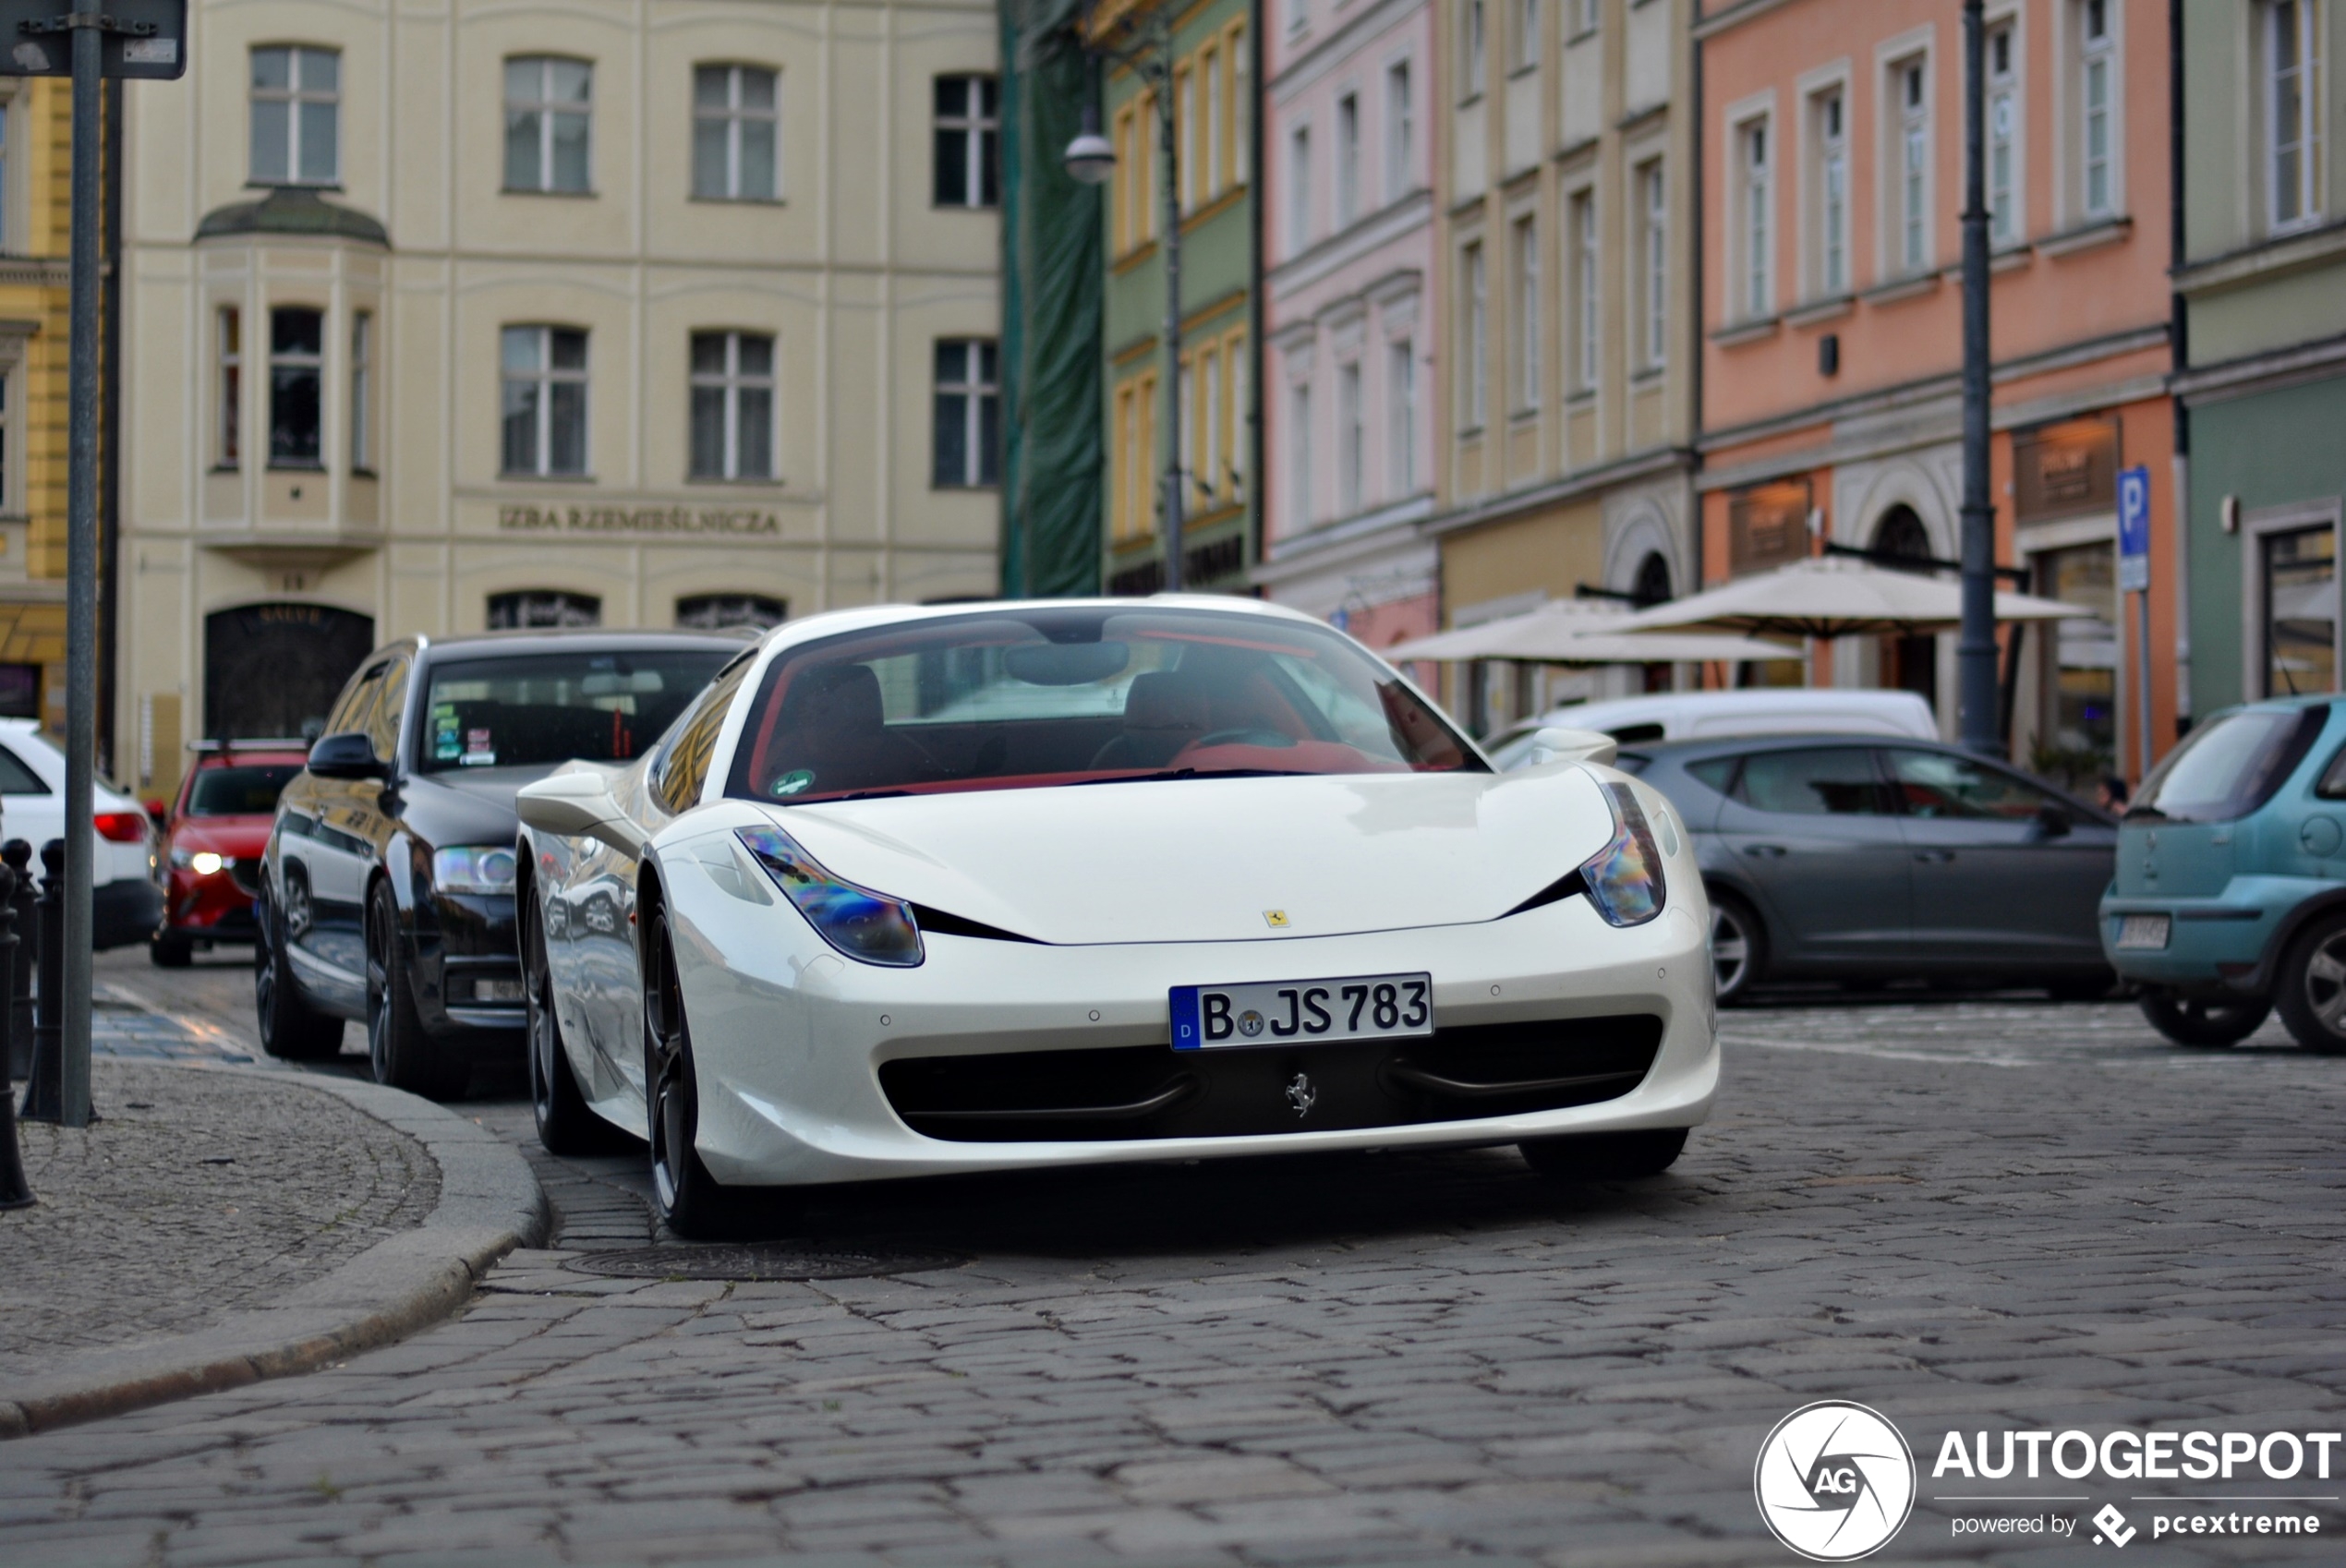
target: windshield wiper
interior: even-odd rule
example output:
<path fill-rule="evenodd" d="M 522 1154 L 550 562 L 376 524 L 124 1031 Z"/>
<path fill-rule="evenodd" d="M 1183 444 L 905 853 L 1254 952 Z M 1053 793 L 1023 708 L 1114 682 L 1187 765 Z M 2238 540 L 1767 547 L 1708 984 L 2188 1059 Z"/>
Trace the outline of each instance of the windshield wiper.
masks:
<path fill-rule="evenodd" d="M 1216 778 L 1303 777 L 1313 776 L 1304 771 L 1259 768 L 1238 768 L 1200 770 L 1191 766 L 1148 773 L 1073 780 L 1060 787 L 1070 787 Z"/>

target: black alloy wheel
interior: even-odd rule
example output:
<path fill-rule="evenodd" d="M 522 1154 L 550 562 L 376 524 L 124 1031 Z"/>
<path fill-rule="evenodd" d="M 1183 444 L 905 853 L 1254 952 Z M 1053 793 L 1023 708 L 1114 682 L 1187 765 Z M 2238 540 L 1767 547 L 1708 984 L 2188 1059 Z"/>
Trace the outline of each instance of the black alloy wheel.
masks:
<path fill-rule="evenodd" d="M 1766 947 L 1764 931 L 1756 913 L 1736 895 L 1716 890 L 1711 895 L 1712 913 L 1711 948 L 1716 1001 L 1722 1005 L 1735 1005 L 1747 999 L 1764 968 Z"/>
<path fill-rule="evenodd" d="M 163 931 L 150 937 L 149 947 L 151 961 L 156 968 L 181 969 L 190 967 L 193 954 L 192 941 L 186 936 Z"/>
<path fill-rule="evenodd" d="M 664 909 L 654 916 L 644 949 L 642 984 L 649 1164 L 659 1220 L 677 1235 L 691 1238 L 718 1238 L 745 1235 L 745 1194 L 720 1187 L 697 1155 L 697 1089 L 687 1015 L 675 960 L 672 936 Z"/>
<path fill-rule="evenodd" d="M 2217 999 L 2182 996 L 2161 992 L 2145 992 L 2138 1003 L 2145 1017 L 2163 1036 L 2179 1044 L 2195 1047 L 2228 1047 L 2238 1043 L 2259 1028 L 2272 1010 L 2272 1001 L 2263 998 Z"/>
<path fill-rule="evenodd" d="M 1681 1155 L 1688 1135 L 1686 1128 L 1593 1134 L 1567 1135 L 1523 1141 L 1518 1150 L 1538 1174 L 1554 1179 L 1591 1182 L 1639 1179 L 1662 1175 Z"/>
<path fill-rule="evenodd" d="M 460 1097 L 469 1085 L 469 1063 L 446 1043 L 430 1038 L 421 1023 L 405 959 L 395 903 L 388 880 L 377 880 L 369 893 L 365 927 L 367 1021 L 370 1066 L 376 1081 L 437 1101 Z"/>
<path fill-rule="evenodd" d="M 345 1031 L 344 1020 L 311 1008 L 300 995 L 286 966 L 284 921 L 264 889 L 256 901 L 254 987 L 258 1031 L 264 1052 L 281 1060 L 327 1060 L 340 1054 Z"/>
<path fill-rule="evenodd" d="M 529 1082 L 535 1122 L 541 1145 L 551 1154 L 578 1156 L 620 1152 L 635 1141 L 592 1110 L 580 1089 L 567 1055 L 556 1006 L 543 923 L 534 887 L 526 880 L 517 890 L 517 913 L 521 922 Z"/>
<path fill-rule="evenodd" d="M 2291 946 L 2280 966 L 2276 1000 L 2282 1020 L 2298 1044 L 2309 1052 L 2325 1055 L 2346 1054 L 2346 911 L 2315 918 Z"/>

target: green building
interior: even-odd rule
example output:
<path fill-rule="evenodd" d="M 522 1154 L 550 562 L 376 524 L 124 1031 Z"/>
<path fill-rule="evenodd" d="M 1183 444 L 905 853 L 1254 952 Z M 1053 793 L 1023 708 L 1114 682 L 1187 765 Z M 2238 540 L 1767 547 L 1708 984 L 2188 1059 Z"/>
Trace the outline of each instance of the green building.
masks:
<path fill-rule="evenodd" d="M 1089 38 L 1106 58 L 1102 127 L 1116 151 L 1116 172 L 1106 188 L 1102 421 L 1106 445 L 1101 518 L 1104 581 L 1111 593 L 1145 594 L 1162 585 L 1164 544 L 1160 517 L 1168 411 L 1179 398 L 1180 462 L 1186 478 L 1183 586 L 1190 589 L 1242 589 L 1256 552 L 1253 272 L 1256 240 L 1254 136 L 1256 62 L 1248 0 L 1210 0 L 1186 7 L 1158 0 L 1102 0 L 1090 16 Z M 1161 334 L 1167 309 L 1156 76 L 1118 59 L 1162 58 L 1163 30 L 1170 26 L 1180 216 L 1181 347 L 1178 374 L 1167 372 Z"/>
<path fill-rule="evenodd" d="M 2339 528 L 2346 481 L 2346 175 L 2330 151 L 2346 122 L 2346 96 L 2329 63 L 2346 56 L 2346 6 L 2306 0 L 2193 0 L 2180 7 L 2184 203 L 2176 278 L 2183 338 L 2174 386 L 2187 420 L 2188 556 L 2187 686 L 2193 712 L 2202 715 L 2246 698 L 2340 689 L 2341 630 Z"/>

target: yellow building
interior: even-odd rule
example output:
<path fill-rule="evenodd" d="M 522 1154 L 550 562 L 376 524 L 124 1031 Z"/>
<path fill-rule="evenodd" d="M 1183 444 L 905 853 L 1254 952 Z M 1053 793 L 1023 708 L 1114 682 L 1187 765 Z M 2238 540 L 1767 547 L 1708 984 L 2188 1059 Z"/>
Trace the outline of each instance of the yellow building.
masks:
<path fill-rule="evenodd" d="M 63 734 L 64 701 L 69 207 L 69 83 L 55 78 L 0 78 L 0 717 L 40 717 L 51 730 Z"/>

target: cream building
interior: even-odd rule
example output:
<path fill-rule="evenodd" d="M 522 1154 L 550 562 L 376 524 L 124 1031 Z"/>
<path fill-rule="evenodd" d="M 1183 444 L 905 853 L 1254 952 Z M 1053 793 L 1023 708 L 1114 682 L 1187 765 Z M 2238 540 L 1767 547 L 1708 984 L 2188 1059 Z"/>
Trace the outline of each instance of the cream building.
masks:
<path fill-rule="evenodd" d="M 175 776 L 182 741 L 204 734 L 281 734 L 315 717 L 367 647 L 392 637 L 523 624 L 718 625 L 871 602 L 987 594 L 995 588 L 998 282 L 993 7 L 980 0 L 642 0 L 394 8 L 377 0 L 195 0 L 187 78 L 130 93 L 125 238 L 120 757 L 151 794 Z"/>

